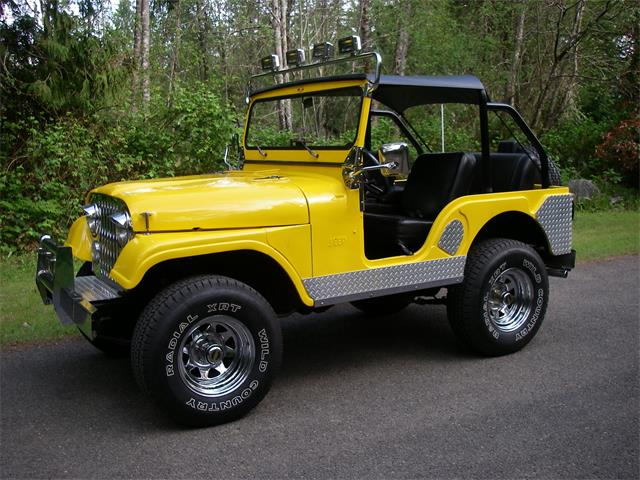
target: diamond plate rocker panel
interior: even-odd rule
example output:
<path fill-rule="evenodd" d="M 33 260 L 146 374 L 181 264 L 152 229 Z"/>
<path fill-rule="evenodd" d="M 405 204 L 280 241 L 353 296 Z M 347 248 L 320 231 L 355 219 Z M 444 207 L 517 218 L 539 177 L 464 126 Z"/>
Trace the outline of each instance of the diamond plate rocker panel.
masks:
<path fill-rule="evenodd" d="M 463 279 L 466 256 L 458 256 L 450 258 L 406 264 L 311 278 L 303 280 L 304 285 L 316 306 L 329 305 L 349 301 L 421 289 L 458 283 Z"/>
<path fill-rule="evenodd" d="M 438 247 L 450 255 L 455 255 L 462 241 L 464 233 L 464 228 L 462 224 L 459 220 L 452 220 L 445 228 L 438 243 Z"/>
<path fill-rule="evenodd" d="M 573 198 L 571 194 L 564 194 L 550 196 L 544 201 L 536 213 L 536 216 L 548 239 L 552 255 L 559 255 L 571 252 L 572 242 L 572 206 Z"/>

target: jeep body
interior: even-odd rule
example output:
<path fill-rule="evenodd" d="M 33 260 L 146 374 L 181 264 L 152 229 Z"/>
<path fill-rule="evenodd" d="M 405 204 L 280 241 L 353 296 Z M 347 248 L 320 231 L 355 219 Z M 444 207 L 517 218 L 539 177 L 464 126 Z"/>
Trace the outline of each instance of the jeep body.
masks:
<path fill-rule="evenodd" d="M 538 140 L 512 106 L 490 102 L 482 83 L 474 77 L 406 77 L 381 75 L 378 54 L 364 54 L 375 66 L 374 72 L 304 78 L 295 76 L 302 66 L 274 72 L 282 81 L 249 90 L 240 168 L 207 175 L 114 183 L 96 188 L 87 195 L 85 214 L 74 222 L 63 246 L 44 235 L 38 254 L 36 282 L 45 303 L 52 303 L 61 322 L 77 325 L 86 338 L 103 351 L 131 351 L 134 371 L 140 385 L 182 422 L 201 425 L 233 420 L 251 408 L 264 396 L 280 362 L 281 339 L 276 317 L 295 312 L 309 312 L 347 301 L 370 314 L 399 309 L 413 301 L 447 301 L 454 331 L 473 349 L 484 354 L 503 354 L 518 350 L 532 338 L 542 322 L 548 298 L 547 274 L 566 276 L 576 257 L 571 248 L 572 198 L 567 188 L 550 181 L 550 161 Z M 425 142 L 406 116 L 407 109 L 425 106 L 462 105 L 474 112 L 479 128 L 476 151 L 448 151 L 442 141 Z M 507 115 L 520 138 L 496 143 L 490 130 L 490 113 Z M 73 271 L 73 258 L 85 263 L 76 276 Z"/>

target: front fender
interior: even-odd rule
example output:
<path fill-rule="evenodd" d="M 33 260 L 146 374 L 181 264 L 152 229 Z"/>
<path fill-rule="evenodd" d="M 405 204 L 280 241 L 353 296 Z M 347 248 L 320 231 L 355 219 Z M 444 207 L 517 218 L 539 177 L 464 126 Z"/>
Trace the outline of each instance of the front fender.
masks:
<path fill-rule="evenodd" d="M 90 232 L 88 228 L 85 215 L 75 220 L 70 229 L 64 245 L 72 248 L 73 256 L 81 260 L 91 262 L 91 244 L 92 240 Z"/>
<path fill-rule="evenodd" d="M 124 247 L 109 276 L 128 291 L 138 285 L 149 269 L 165 261 L 190 257 L 242 250 L 251 250 L 267 255 L 277 262 L 290 278 L 304 304 L 311 306 L 313 302 L 303 285 L 301 277 L 311 275 L 311 260 L 309 254 L 303 255 L 303 251 L 310 252 L 310 234 L 308 225 L 227 231 L 174 232 L 166 233 L 138 234 Z M 285 243 L 270 240 L 280 238 L 285 236 L 291 240 Z M 294 264 L 288 259 L 293 259 Z"/>

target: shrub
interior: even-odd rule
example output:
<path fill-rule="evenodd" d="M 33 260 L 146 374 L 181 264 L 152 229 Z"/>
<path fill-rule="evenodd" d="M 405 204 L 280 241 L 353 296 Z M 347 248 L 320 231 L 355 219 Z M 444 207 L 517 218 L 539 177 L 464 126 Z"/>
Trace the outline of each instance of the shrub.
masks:
<path fill-rule="evenodd" d="M 604 135 L 611 125 L 605 120 L 598 122 L 589 117 L 585 118 L 573 118 L 564 120 L 542 137 L 542 142 L 563 171 L 569 171 L 577 173 L 580 177 L 589 178 L 606 169 L 606 163 L 595 157 L 596 146 L 601 142 Z"/>
<path fill-rule="evenodd" d="M 102 184 L 114 181 L 211 172 L 221 168 L 224 149 L 235 129 L 233 114 L 208 85 L 196 84 L 187 88 L 177 88 L 170 106 L 157 94 L 147 114 L 127 110 L 98 114 L 85 118 L 66 116 L 42 124 L 30 117 L 15 123 L 3 121 L 4 143 L 1 150 L 3 167 L 0 176 L 0 252 L 31 249 L 42 233 L 50 233 L 62 240 L 71 223 L 81 212 L 80 208 L 88 191 Z"/>
<path fill-rule="evenodd" d="M 637 118 L 623 120 L 617 124 L 608 132 L 604 136 L 604 141 L 596 147 L 595 156 L 599 159 L 608 164 L 621 174 L 622 180 L 627 184 L 637 189 L 639 188 L 640 176 L 639 162 L 640 154 L 640 119 Z"/>

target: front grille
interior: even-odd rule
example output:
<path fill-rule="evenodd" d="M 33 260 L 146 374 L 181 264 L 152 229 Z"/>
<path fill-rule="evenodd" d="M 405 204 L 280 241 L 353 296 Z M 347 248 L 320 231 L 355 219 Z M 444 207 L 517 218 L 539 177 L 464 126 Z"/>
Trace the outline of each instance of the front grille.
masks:
<path fill-rule="evenodd" d="M 125 203 L 118 199 L 109 196 L 98 194 L 91 196 L 91 202 L 97 206 L 98 210 L 98 219 L 97 234 L 94 238 L 94 244 L 92 251 L 93 270 L 96 275 L 106 278 L 111 278 L 109 274 L 115 263 L 122 249 L 116 239 L 116 227 L 111 218 L 114 214 L 128 211 Z"/>

